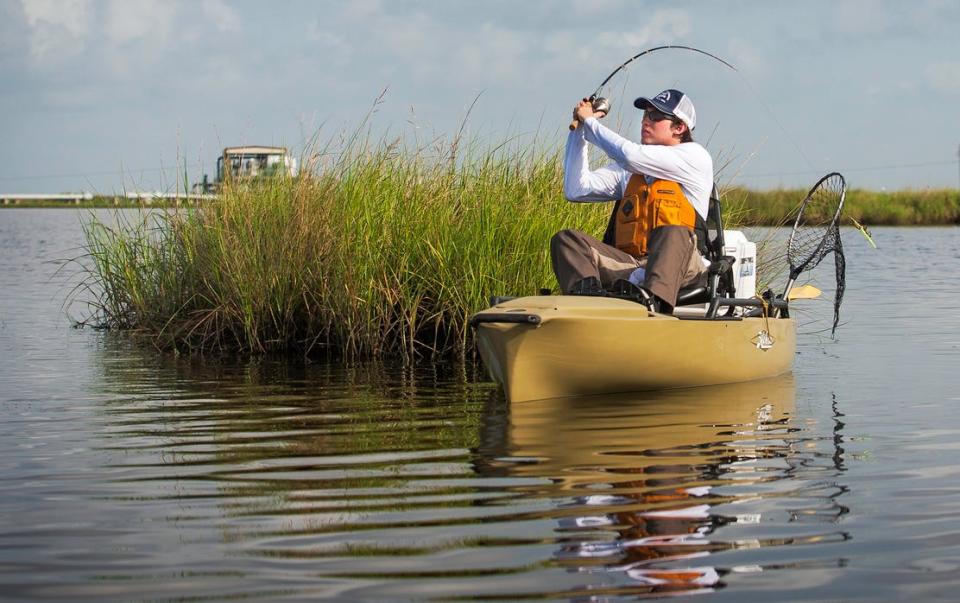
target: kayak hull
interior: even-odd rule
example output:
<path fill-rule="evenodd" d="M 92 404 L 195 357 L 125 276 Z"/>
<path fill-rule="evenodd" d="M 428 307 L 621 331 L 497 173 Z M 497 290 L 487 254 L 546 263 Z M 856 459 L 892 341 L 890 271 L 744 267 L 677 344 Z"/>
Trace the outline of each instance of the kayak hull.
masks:
<path fill-rule="evenodd" d="M 689 319 L 653 313 L 640 304 L 616 298 L 579 296 L 536 296 L 512 299 L 473 316 L 479 353 L 493 379 L 502 385 L 509 400 L 518 401 L 596 394 L 668 389 L 750 381 L 790 372 L 795 352 L 795 324 L 790 318 Z"/>

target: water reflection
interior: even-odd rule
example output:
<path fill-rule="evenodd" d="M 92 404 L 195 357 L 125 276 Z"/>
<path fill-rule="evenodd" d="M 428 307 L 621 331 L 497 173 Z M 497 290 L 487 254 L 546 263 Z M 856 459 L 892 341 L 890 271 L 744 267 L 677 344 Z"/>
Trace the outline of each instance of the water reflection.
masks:
<path fill-rule="evenodd" d="M 573 596 L 699 593 L 725 586 L 724 576 L 732 572 L 760 572 L 783 564 L 741 563 L 719 567 L 711 559 L 716 553 L 837 542 L 850 538 L 833 524 L 848 510 L 836 501 L 846 488 L 833 483 L 805 479 L 807 470 L 820 467 L 817 442 L 809 441 L 794 423 L 794 382 L 789 376 L 761 382 L 661 393 L 536 401 L 512 405 L 505 416 L 502 438 L 488 425 L 479 471 L 490 476 L 551 476 L 553 495 L 564 494 L 556 508 L 554 563 L 568 572 L 590 576 L 584 584 L 564 594 Z M 827 528 L 781 528 L 782 533 L 755 537 L 756 527 L 774 520 L 781 506 L 789 508 L 787 522 L 827 523 Z M 831 458 L 836 469 L 842 468 L 841 423 L 837 421 Z M 759 555 L 737 555 L 745 561 Z"/>
<path fill-rule="evenodd" d="M 68 532 L 32 533 L 31 542 L 49 551 L 58 589 L 76 599 L 101 599 L 106 583 L 122 598 L 149 591 L 168 599 L 188 597 L 411 599 L 617 598 L 698 592 L 731 585 L 737 576 L 768 576 L 773 569 L 835 567 L 843 561 L 830 553 L 830 544 L 850 538 L 837 524 L 843 514 L 843 425 L 837 412 L 832 431 L 795 418 L 793 380 L 789 377 L 751 384 L 653 394 L 541 401 L 509 405 L 491 384 L 479 382 L 473 368 L 271 363 L 225 364 L 165 356 L 115 342 L 103 347 L 95 365 L 102 371 L 89 436 L 98 464 L 83 464 L 87 488 L 72 508 L 74 521 L 84 526 L 83 547 L 64 547 L 64 541 L 80 542 Z M 97 569 L 68 563 L 90 547 L 107 552 L 120 541 L 123 552 L 103 554 Z M 20 593 L 36 597 L 39 587 L 25 587 Z M 65 494 L 49 488 L 46 501 Z"/>

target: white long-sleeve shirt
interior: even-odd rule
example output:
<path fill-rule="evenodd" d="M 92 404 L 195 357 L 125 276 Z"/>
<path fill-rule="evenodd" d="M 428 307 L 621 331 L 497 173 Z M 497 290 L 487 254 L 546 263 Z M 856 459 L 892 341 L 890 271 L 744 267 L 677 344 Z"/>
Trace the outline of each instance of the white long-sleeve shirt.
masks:
<path fill-rule="evenodd" d="M 568 135 L 564 164 L 564 192 L 567 199 L 576 202 L 610 201 L 622 198 L 631 175 L 641 173 L 652 179 L 662 179 L 677 182 L 686 196 L 700 216 L 706 219 L 713 182 L 713 164 L 711 156 L 699 143 L 691 142 L 671 146 L 637 144 L 620 136 L 592 117 L 585 120 L 581 126 Z M 587 142 L 602 149 L 613 162 L 597 170 L 589 170 Z"/>

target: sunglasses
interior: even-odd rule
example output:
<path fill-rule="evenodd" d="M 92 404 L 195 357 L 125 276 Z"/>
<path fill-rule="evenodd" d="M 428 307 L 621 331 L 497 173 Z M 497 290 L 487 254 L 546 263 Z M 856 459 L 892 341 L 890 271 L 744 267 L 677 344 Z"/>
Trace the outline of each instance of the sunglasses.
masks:
<path fill-rule="evenodd" d="M 675 120 L 675 117 L 667 114 L 655 109 L 648 109 L 644 111 L 643 118 L 654 123 L 665 120 Z"/>

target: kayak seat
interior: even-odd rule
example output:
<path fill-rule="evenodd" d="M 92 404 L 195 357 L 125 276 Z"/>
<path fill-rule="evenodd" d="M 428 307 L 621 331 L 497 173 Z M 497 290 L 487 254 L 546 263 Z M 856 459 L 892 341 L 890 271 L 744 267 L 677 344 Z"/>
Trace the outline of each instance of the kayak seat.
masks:
<path fill-rule="evenodd" d="M 731 256 L 724 255 L 725 242 L 723 233 L 722 204 L 715 184 L 710 197 L 706 225 L 707 238 L 705 259 L 710 262 L 706 274 L 696 284 L 681 288 L 678 294 L 676 305 L 709 304 L 707 316 L 711 318 L 715 317 L 718 308 L 717 299 L 734 296 L 732 267 L 736 259 Z"/>
<path fill-rule="evenodd" d="M 687 305 L 707 303 L 711 302 L 721 288 L 719 282 L 723 274 L 727 272 L 732 268 L 735 258 L 731 256 L 722 256 L 717 260 L 711 261 L 706 274 L 701 280 L 703 284 L 688 286 L 678 292 L 677 305 Z"/>

